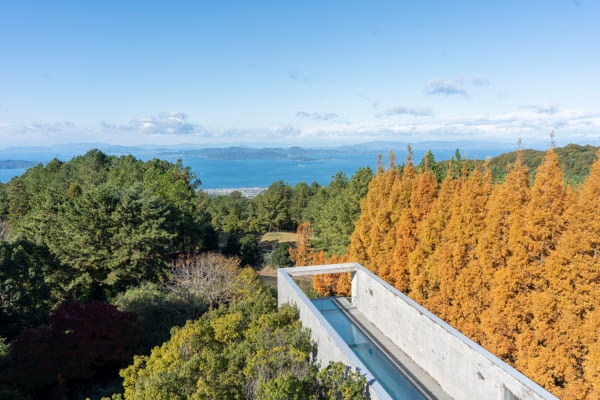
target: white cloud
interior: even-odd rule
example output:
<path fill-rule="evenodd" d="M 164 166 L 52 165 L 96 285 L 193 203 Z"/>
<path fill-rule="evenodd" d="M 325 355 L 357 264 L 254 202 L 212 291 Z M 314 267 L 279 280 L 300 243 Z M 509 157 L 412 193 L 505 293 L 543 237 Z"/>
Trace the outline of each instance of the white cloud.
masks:
<path fill-rule="evenodd" d="M 136 132 L 155 135 L 186 135 L 198 133 L 203 131 L 203 128 L 199 125 L 188 122 L 188 118 L 187 114 L 176 112 L 166 112 L 155 116 L 140 118 L 132 120 L 128 125 L 120 126 L 119 129 Z M 110 124 L 102 123 L 103 127 L 110 126 Z"/>
<path fill-rule="evenodd" d="M 67 131 L 71 131 L 75 128 L 75 124 L 70 121 L 62 121 L 64 122 L 46 123 L 33 123 L 26 125 L 21 126 L 18 130 L 19 134 L 42 133 L 59 133 Z"/>
<path fill-rule="evenodd" d="M 386 117 L 402 115 L 425 116 L 433 116 L 433 111 L 428 108 L 415 108 L 400 106 L 397 107 L 394 107 L 386 110 L 382 113 L 377 115 L 380 117 Z"/>
<path fill-rule="evenodd" d="M 468 94 L 465 88 L 464 88 L 462 80 L 451 81 L 440 79 L 435 79 L 429 81 L 424 92 L 428 95 L 439 95 L 448 96 L 457 95 L 466 97 Z"/>
<path fill-rule="evenodd" d="M 545 103 L 547 104 L 539 105 L 525 105 L 521 108 L 533 111 L 537 113 L 543 114 L 552 115 L 558 112 L 559 110 L 559 106 L 555 104 Z"/>
<path fill-rule="evenodd" d="M 295 114 L 299 118 L 307 119 L 322 120 L 326 121 L 331 120 L 338 118 L 338 115 L 335 113 L 324 113 L 310 112 L 300 111 Z"/>
<path fill-rule="evenodd" d="M 425 120 L 415 120 L 408 122 L 389 123 L 382 120 L 347 123 L 324 124 L 303 130 L 303 137 L 332 141 L 352 141 L 356 142 L 381 139 L 422 141 L 449 140 L 470 140 L 479 141 L 483 140 L 514 143 L 521 138 L 525 144 L 546 141 L 552 130 L 556 131 L 557 141 L 564 144 L 588 138 L 597 140 L 600 135 L 600 114 L 569 111 L 559 112 L 549 115 L 527 110 L 516 111 L 516 112 L 491 115 L 476 115 L 429 118 Z"/>
<path fill-rule="evenodd" d="M 598 144 L 600 139 L 600 113 L 566 110 L 552 104 L 539 106 L 522 106 L 512 112 L 492 114 L 434 114 L 430 110 L 400 106 L 388 110 L 378 117 L 408 114 L 409 118 L 371 118 L 348 120 L 327 117 L 326 113 L 299 112 L 298 118 L 313 118 L 301 124 L 282 124 L 262 127 L 240 128 L 216 128 L 207 129 L 189 119 L 185 113 L 164 113 L 151 117 L 134 119 L 128 125 L 104 121 L 94 129 L 85 128 L 68 121 L 49 123 L 33 123 L 25 125 L 0 124 L 0 142 L 4 147 L 15 145 L 41 145 L 62 143 L 97 142 L 128 145 L 193 143 L 208 146 L 237 145 L 265 146 L 276 145 L 336 145 L 381 140 L 419 142 L 417 141 L 458 140 L 489 141 L 515 143 L 520 139 L 525 143 L 548 141 L 550 131 L 556 131 L 556 141 L 560 145 L 572 142 L 583 144 Z"/>

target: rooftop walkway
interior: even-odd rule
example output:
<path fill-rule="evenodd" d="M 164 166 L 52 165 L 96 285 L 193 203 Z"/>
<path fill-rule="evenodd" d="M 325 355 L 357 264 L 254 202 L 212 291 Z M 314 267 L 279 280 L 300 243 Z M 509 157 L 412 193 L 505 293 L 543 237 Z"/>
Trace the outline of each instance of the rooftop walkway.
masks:
<path fill-rule="evenodd" d="M 337 302 L 347 313 L 355 323 L 359 325 L 395 364 L 403 371 L 405 375 L 417 381 L 418 385 L 426 388 L 433 399 L 442 400 L 452 400 L 452 397 L 448 395 L 432 377 L 414 362 L 411 358 L 392 342 L 354 306 L 344 298 L 339 298 Z"/>

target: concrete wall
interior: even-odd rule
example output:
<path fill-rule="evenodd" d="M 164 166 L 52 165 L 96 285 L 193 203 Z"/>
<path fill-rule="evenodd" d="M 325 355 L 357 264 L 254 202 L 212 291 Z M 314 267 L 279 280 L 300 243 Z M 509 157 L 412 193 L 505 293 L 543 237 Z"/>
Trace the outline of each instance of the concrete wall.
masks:
<path fill-rule="evenodd" d="M 362 314 L 376 326 L 393 342 L 439 383 L 444 391 L 457 400 L 485 399 L 494 400 L 503 400 L 506 388 L 521 400 L 557 399 L 553 395 L 478 345 L 415 302 L 361 266 L 357 264 L 353 280 L 353 303 Z"/>
<path fill-rule="evenodd" d="M 278 305 L 289 303 L 295 305 L 298 309 L 303 326 L 310 329 L 311 339 L 316 342 L 318 347 L 317 360 L 322 367 L 327 366 L 330 361 L 339 361 L 349 366 L 358 368 L 365 376 L 369 385 L 370 392 L 372 400 L 393 400 L 368 371 L 364 365 L 356 356 L 344 341 L 301 290 L 286 272 L 287 269 L 280 269 L 278 272 Z"/>

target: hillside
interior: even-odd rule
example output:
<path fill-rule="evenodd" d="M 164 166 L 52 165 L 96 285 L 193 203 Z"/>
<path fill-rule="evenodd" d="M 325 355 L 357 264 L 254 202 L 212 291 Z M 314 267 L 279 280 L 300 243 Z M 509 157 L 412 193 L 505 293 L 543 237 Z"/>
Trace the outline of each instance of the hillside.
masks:
<path fill-rule="evenodd" d="M 555 149 L 560 167 L 564 174 L 565 182 L 576 185 L 581 184 L 589 174 L 590 169 L 594 161 L 598 147 L 589 145 L 568 144 L 567 146 Z M 507 174 L 508 168 L 515 162 L 517 152 L 510 152 L 498 156 L 491 159 L 490 166 L 494 178 L 502 180 Z M 523 161 L 529 170 L 530 175 L 533 179 L 538 168 L 544 160 L 545 151 L 533 150 L 522 150 Z"/>

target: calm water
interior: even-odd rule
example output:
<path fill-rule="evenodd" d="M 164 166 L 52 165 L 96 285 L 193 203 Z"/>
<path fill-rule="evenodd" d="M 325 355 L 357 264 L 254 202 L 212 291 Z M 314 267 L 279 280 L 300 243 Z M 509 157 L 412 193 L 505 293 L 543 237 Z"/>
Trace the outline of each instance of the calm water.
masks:
<path fill-rule="evenodd" d="M 383 154 L 383 161 L 386 166 L 388 152 L 378 152 L 374 150 L 369 152 L 345 154 L 318 155 L 318 159 L 302 161 L 282 159 L 221 160 L 204 158 L 197 156 L 187 156 L 183 154 L 165 155 L 149 152 L 132 154 L 142 160 L 146 160 L 157 157 L 173 162 L 180 158 L 185 166 L 189 166 L 202 183 L 201 188 L 209 189 L 259 187 L 268 187 L 271 183 L 281 180 L 291 185 L 301 182 L 311 183 L 315 182 L 326 186 L 337 172 L 344 172 L 349 178 L 359 169 L 368 165 L 375 171 L 379 154 Z M 50 153 L 46 151 L 41 151 L 36 152 L 25 149 L 21 151 L 0 151 L 0 159 L 25 160 L 44 163 L 54 158 L 66 161 L 79 154 L 84 154 L 86 150 L 75 152 Z M 0 182 L 7 182 L 12 178 L 25 172 L 25 169 L 0 169 Z M 446 149 L 438 149 L 434 151 L 436 160 L 444 160 L 449 158 L 453 155 L 455 150 L 450 147 Z M 405 161 L 406 151 L 394 149 L 397 164 L 401 164 Z M 414 162 L 419 163 L 427 149 L 414 149 Z M 501 154 L 501 148 L 481 150 L 480 154 Z"/>
<path fill-rule="evenodd" d="M 196 157 L 181 157 L 184 165 L 189 166 L 201 181 L 204 188 L 268 187 L 271 183 L 281 180 L 295 186 L 299 182 L 305 182 L 309 184 L 316 182 L 322 185 L 328 184 L 334 175 L 340 171 L 351 177 L 356 171 L 362 167 L 368 166 L 375 170 L 377 165 L 377 155 L 372 155 L 337 155 L 331 158 L 308 161 L 280 160 L 269 159 L 261 160 L 220 160 L 204 159 Z M 177 157 L 165 158 L 170 161 L 176 161 Z"/>
<path fill-rule="evenodd" d="M 313 302 L 328 321 L 377 380 L 394 399 L 408 399 L 413 400 L 426 399 L 383 353 L 373 344 L 331 300 L 332 299 L 315 299 Z"/>
<path fill-rule="evenodd" d="M 299 182 L 305 182 L 311 185 L 313 181 L 326 186 L 337 172 L 344 172 L 349 178 L 361 167 L 369 166 L 375 171 L 377 164 L 377 154 L 344 154 L 324 159 L 308 161 L 279 160 L 275 159 L 243 160 L 223 160 L 207 159 L 199 157 L 167 156 L 161 158 L 173 162 L 180 158 L 185 166 L 189 166 L 196 175 L 202 181 L 201 188 L 207 189 L 257 187 L 268 187 L 271 183 L 281 180 L 293 185 Z M 24 173 L 26 169 L 0 169 L 0 182 L 7 182 L 14 177 Z M 143 156 L 139 159 L 148 159 L 153 157 Z"/>

